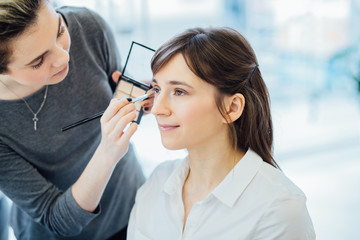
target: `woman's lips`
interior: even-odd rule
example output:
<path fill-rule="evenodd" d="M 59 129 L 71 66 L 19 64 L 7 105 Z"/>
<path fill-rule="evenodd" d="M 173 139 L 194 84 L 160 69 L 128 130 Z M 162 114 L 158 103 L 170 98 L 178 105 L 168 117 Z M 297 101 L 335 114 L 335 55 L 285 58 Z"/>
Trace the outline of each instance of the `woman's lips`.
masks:
<path fill-rule="evenodd" d="M 158 124 L 160 131 L 170 131 L 175 129 L 179 127 L 179 125 L 174 125 L 162 124 Z"/>
<path fill-rule="evenodd" d="M 54 76 L 58 76 L 61 75 L 67 71 L 68 65 L 68 63 L 63 69 L 58 72 L 59 73 L 54 74 Z"/>

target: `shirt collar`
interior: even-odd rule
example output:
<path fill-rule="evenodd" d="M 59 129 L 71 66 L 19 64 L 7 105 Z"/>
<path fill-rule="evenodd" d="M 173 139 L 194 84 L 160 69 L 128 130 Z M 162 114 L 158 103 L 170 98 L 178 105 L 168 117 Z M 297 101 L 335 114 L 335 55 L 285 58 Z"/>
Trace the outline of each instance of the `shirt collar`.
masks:
<path fill-rule="evenodd" d="M 180 160 L 180 162 L 175 168 L 165 183 L 163 188 L 164 192 L 170 195 L 175 193 L 182 189 L 186 178 L 187 178 L 189 171 L 189 164 L 187 156 L 185 159 Z"/>
<path fill-rule="evenodd" d="M 212 193 L 212 195 L 222 202 L 230 207 L 232 207 L 235 202 L 240 196 L 252 180 L 260 168 L 263 163 L 263 161 L 260 156 L 250 149 L 249 148 L 244 156 L 228 174 L 222 182 L 216 187 Z"/>
<path fill-rule="evenodd" d="M 210 195 L 212 195 L 222 202 L 230 207 L 232 207 L 235 202 L 240 196 L 259 170 L 263 162 L 262 158 L 256 153 L 249 148 L 244 156 L 235 166 L 228 174 L 224 179 L 213 191 Z M 189 172 L 189 165 L 188 158 L 184 158 L 186 159 L 181 160 L 167 180 L 164 185 L 163 191 L 170 195 L 177 193 L 182 190 L 184 182 Z M 206 200 L 207 198 L 203 199 Z"/>

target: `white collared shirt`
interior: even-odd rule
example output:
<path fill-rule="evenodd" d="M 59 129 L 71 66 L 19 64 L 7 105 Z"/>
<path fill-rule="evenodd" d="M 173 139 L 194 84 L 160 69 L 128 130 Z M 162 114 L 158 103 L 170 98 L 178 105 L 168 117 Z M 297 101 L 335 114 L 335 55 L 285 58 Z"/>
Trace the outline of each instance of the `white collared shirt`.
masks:
<path fill-rule="evenodd" d="M 136 197 L 136 202 L 131 213 L 128 230 L 128 240 L 178 240 L 182 239 L 197 240 L 225 239 L 230 240 L 259 240 L 310 240 L 315 239 L 314 229 L 306 207 L 306 198 L 302 191 L 294 184 L 279 170 L 264 162 L 256 153 L 249 149 L 241 161 L 235 166 L 218 186 L 203 200 L 194 204 L 188 216 L 185 227 L 183 229 L 184 209 L 182 199 L 182 188 L 189 171 L 189 164 L 187 159 L 166 162 L 159 165 L 147 181 L 139 190 Z"/>

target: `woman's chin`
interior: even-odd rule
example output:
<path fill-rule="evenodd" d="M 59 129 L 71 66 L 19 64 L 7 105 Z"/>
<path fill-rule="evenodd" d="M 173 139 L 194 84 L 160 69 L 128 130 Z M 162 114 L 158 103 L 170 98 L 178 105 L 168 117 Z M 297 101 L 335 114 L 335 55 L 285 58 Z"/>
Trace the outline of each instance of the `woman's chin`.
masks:
<path fill-rule="evenodd" d="M 180 150 L 185 148 L 185 146 L 183 146 L 177 143 L 166 141 L 162 140 L 162 144 L 166 149 L 171 150 Z"/>

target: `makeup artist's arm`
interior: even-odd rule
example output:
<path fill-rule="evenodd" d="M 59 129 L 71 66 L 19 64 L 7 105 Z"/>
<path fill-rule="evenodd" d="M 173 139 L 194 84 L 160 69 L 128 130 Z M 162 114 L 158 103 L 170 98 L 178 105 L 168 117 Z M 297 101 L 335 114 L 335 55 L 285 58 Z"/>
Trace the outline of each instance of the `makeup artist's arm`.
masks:
<path fill-rule="evenodd" d="M 89 212 L 93 212 L 97 207 L 106 186 L 118 161 L 124 156 L 128 149 L 130 137 L 133 135 L 137 128 L 137 123 L 132 123 L 127 130 L 123 132 L 124 128 L 136 117 L 134 104 L 129 103 L 126 99 L 120 101 L 113 99 L 100 120 L 101 124 L 102 139 L 92 158 L 79 178 L 72 187 L 72 193 L 75 200 L 81 208 Z"/>

